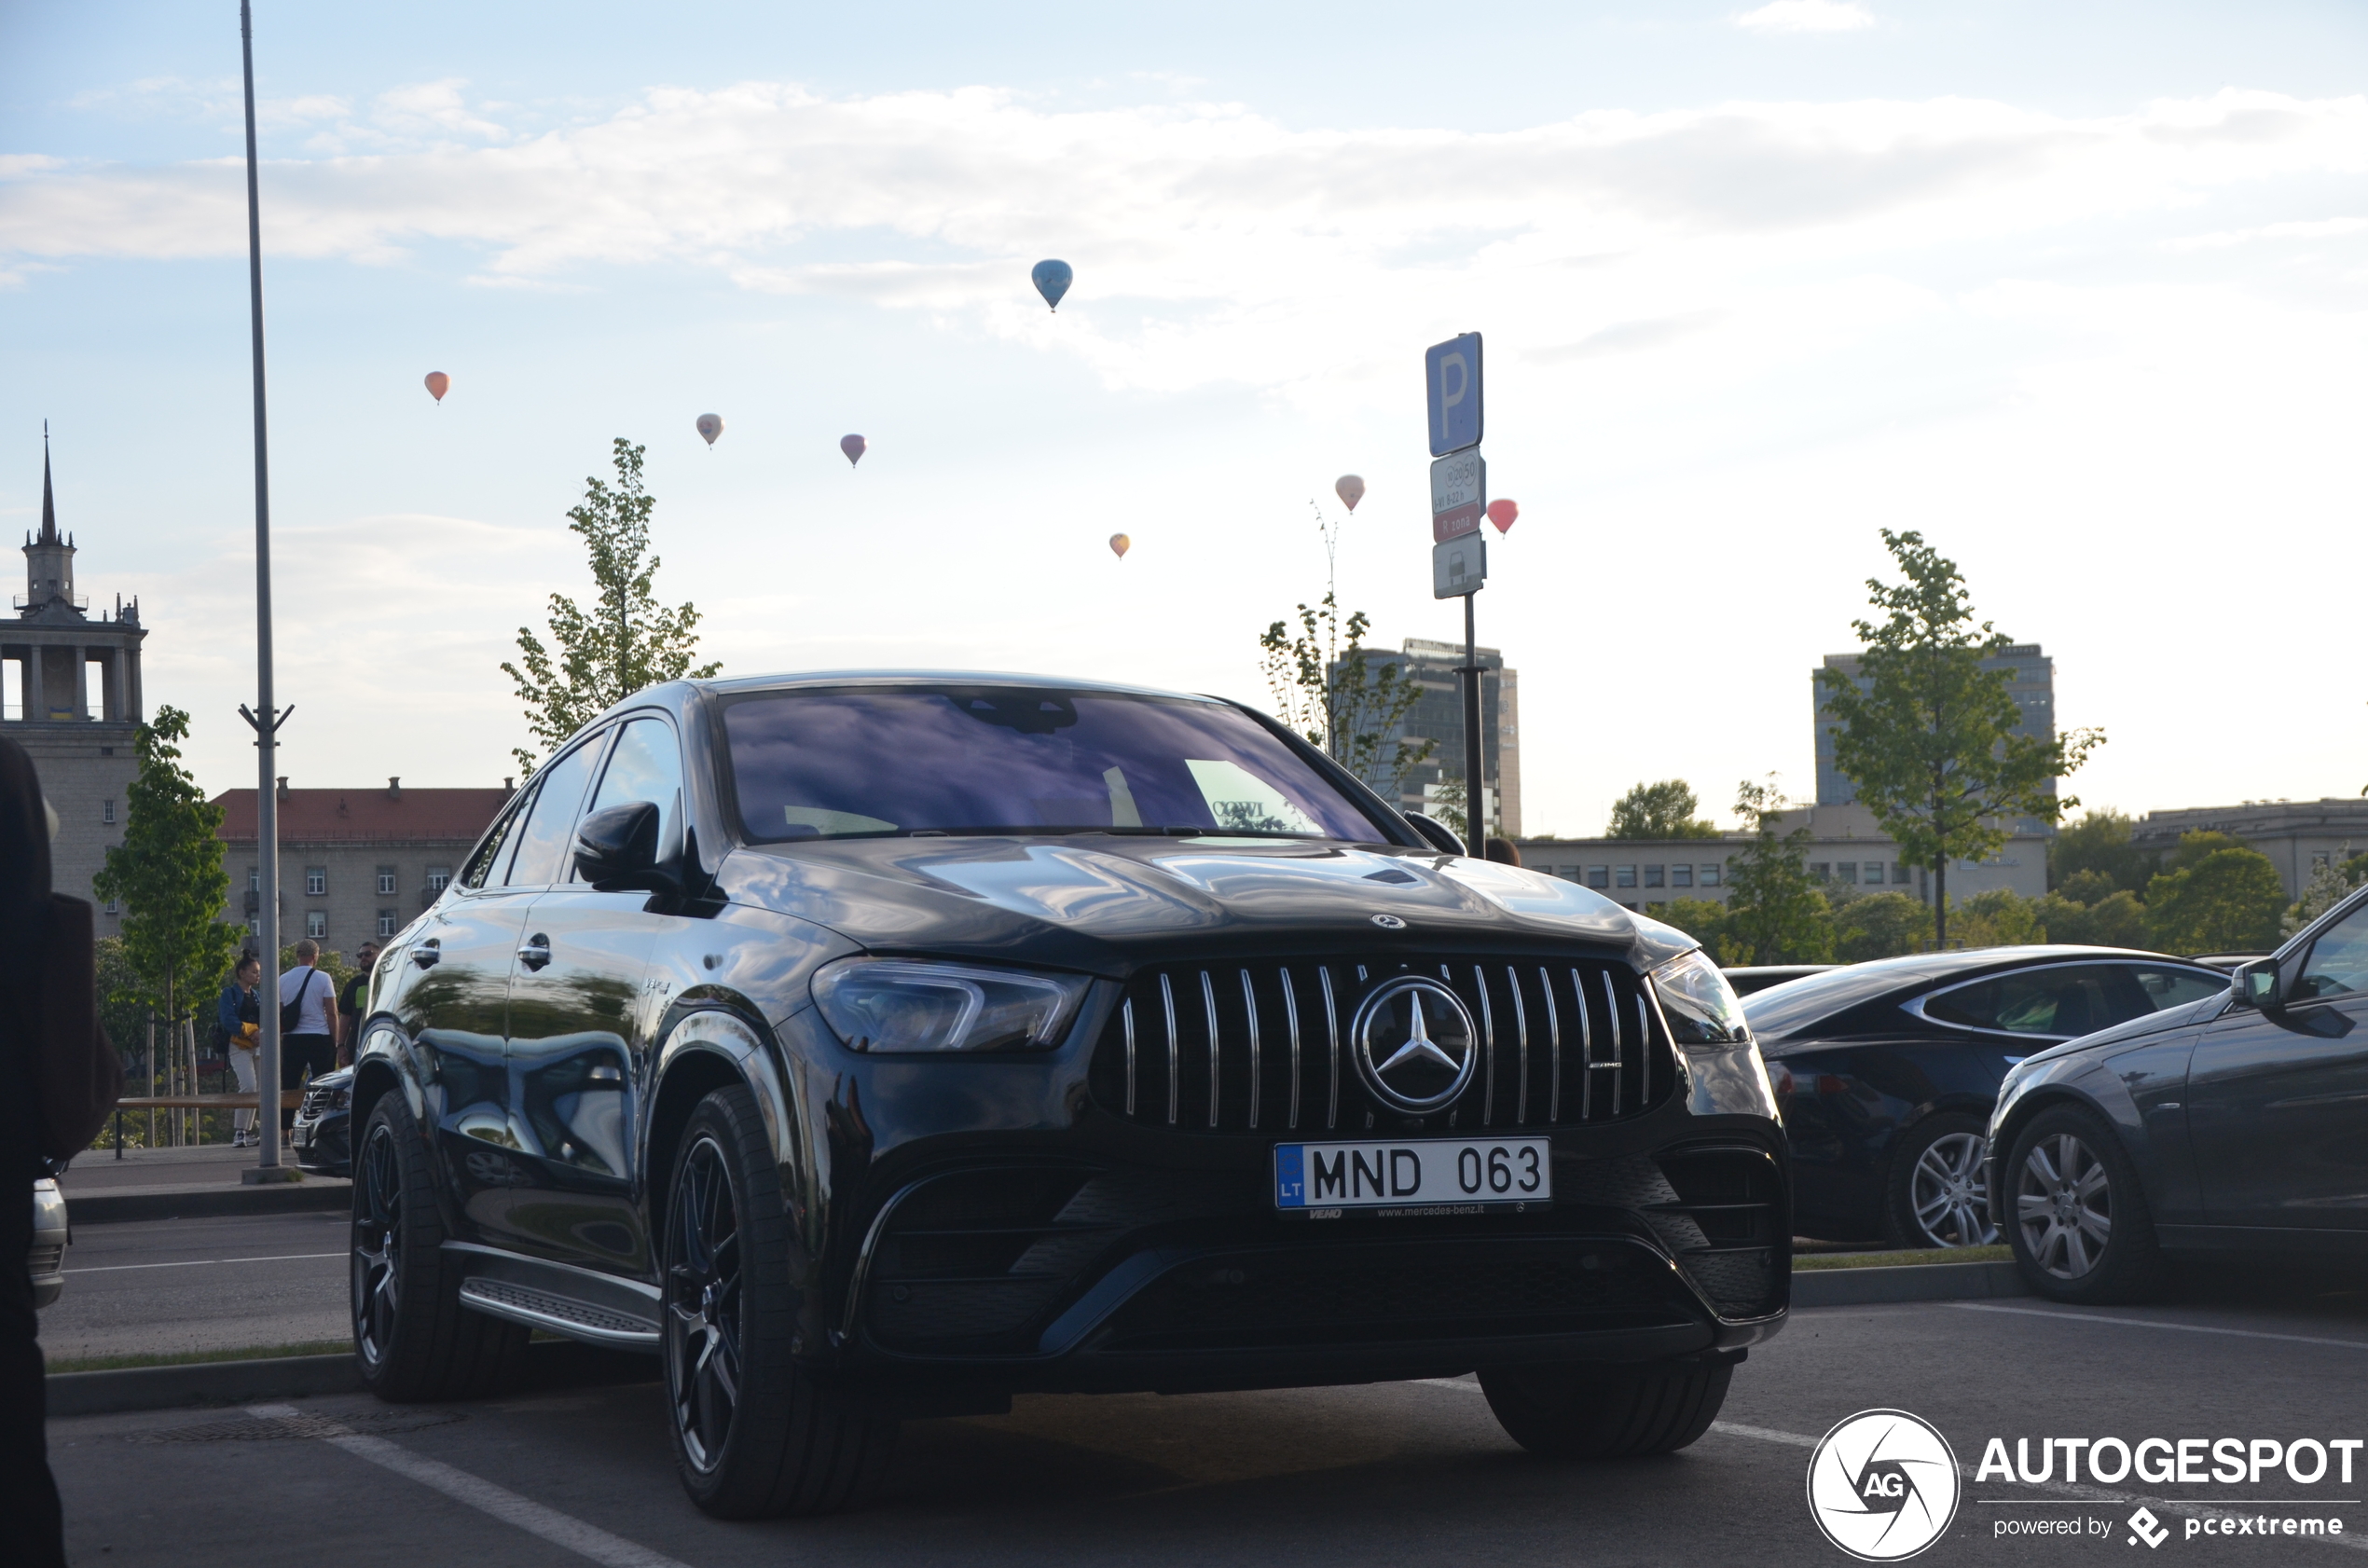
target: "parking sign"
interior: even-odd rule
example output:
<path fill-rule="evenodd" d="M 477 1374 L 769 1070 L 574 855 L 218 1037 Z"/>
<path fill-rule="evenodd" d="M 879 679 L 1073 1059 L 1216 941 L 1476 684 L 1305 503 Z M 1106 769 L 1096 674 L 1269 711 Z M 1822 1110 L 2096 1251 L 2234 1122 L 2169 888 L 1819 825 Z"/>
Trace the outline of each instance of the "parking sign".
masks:
<path fill-rule="evenodd" d="M 1481 335 L 1472 331 L 1431 347 L 1425 352 L 1426 392 L 1429 423 L 1429 451 L 1434 458 L 1441 457 L 1480 445 L 1483 435 Z"/>

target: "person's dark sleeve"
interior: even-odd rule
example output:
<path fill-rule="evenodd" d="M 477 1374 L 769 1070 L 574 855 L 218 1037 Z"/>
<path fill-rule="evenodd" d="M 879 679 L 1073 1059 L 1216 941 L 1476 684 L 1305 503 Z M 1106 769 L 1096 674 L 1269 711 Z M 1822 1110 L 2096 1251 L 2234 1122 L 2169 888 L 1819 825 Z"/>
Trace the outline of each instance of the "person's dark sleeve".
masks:
<path fill-rule="evenodd" d="M 225 1035 L 237 1037 L 241 1026 L 241 1010 L 243 992 L 234 981 L 220 995 L 217 1005 L 217 1021 Z"/>

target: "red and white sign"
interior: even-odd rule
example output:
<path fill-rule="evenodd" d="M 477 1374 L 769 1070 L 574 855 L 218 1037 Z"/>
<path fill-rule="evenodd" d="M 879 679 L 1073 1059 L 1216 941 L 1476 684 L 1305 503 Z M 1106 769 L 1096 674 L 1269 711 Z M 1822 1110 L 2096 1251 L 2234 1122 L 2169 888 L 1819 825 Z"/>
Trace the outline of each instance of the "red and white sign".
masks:
<path fill-rule="evenodd" d="M 1433 461 L 1430 473 L 1435 543 L 1443 543 L 1480 530 L 1487 506 L 1485 461 L 1477 450 L 1467 449 Z"/>

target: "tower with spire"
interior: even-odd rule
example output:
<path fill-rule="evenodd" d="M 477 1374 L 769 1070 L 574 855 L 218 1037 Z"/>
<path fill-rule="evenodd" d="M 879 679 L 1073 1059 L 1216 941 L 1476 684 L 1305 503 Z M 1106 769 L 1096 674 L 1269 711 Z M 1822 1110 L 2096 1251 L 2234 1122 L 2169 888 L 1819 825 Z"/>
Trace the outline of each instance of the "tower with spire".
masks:
<path fill-rule="evenodd" d="M 108 846 L 120 843 L 127 789 L 135 773 L 132 740 L 145 713 L 141 691 L 141 653 L 145 637 L 136 598 L 91 615 L 87 598 L 75 590 L 75 538 L 59 530 L 48 430 L 45 423 L 40 530 L 25 535 L 26 589 L 14 598 L 15 620 L 0 622 L 0 726 L 31 754 L 61 826 L 52 846 L 53 884 L 59 891 L 87 897 Z M 117 925 L 103 914 L 99 928 L 110 935 Z"/>

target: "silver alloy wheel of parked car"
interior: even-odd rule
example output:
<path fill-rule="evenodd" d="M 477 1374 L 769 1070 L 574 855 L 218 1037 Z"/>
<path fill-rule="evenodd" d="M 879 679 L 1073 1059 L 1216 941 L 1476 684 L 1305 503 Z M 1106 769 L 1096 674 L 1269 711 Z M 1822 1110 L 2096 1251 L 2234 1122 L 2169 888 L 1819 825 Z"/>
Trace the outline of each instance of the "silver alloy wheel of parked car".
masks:
<path fill-rule="evenodd" d="M 2081 1278 L 2098 1266 L 2111 1239 L 2113 1198 L 2111 1180 L 2105 1164 L 2076 1134 L 2062 1131 L 2031 1145 L 2017 1176 L 2017 1219 L 2029 1255 L 2046 1273 L 2068 1281 Z"/>
<path fill-rule="evenodd" d="M 688 1153 L 673 1200 L 672 1263 L 667 1285 L 667 1350 L 676 1419 L 685 1456 L 697 1470 L 711 1472 L 718 1464 L 738 1404 L 741 1374 L 741 1279 L 737 1207 L 723 1151 L 712 1137 L 702 1136 Z"/>
<path fill-rule="evenodd" d="M 351 1266 L 353 1274 L 351 1299 L 358 1355 L 373 1365 L 383 1362 L 392 1347 L 399 1316 L 402 1284 L 402 1176 L 392 1128 L 382 1123 L 374 1126 L 362 1160 L 356 1165 Z"/>
<path fill-rule="evenodd" d="M 1910 1200 L 1919 1230 L 1927 1245 L 1946 1248 L 1995 1245 L 2000 1233 L 1989 1207 L 1984 1166 L 1988 1152 L 1987 1139 L 1977 1134 L 1956 1132 L 1936 1137 L 1920 1155 L 1911 1176 Z"/>

